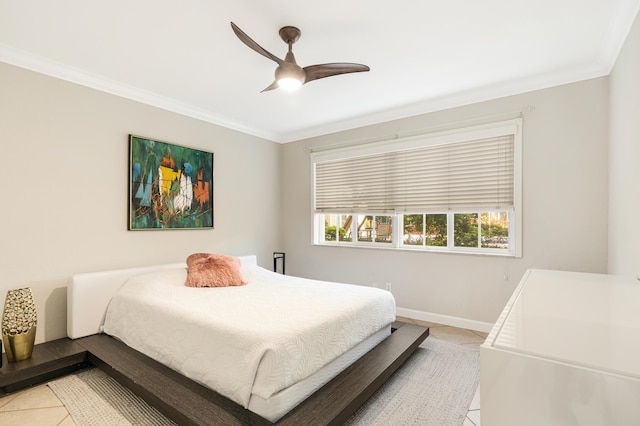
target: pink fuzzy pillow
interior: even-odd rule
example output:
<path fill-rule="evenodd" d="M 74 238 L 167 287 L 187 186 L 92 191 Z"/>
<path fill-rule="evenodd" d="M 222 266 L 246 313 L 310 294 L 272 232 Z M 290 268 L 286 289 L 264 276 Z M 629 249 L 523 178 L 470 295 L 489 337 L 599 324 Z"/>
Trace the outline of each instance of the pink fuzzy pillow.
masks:
<path fill-rule="evenodd" d="M 189 256 L 186 261 L 188 269 L 188 273 L 185 285 L 191 287 L 214 287 L 239 286 L 247 284 L 240 271 L 241 262 L 239 258 L 217 254 L 201 253 L 197 253 Z"/>

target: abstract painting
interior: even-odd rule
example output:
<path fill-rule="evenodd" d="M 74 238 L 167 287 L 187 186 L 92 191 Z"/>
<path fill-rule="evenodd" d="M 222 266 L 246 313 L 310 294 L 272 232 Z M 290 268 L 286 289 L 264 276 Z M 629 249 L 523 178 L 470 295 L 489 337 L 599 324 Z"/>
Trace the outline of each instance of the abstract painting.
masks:
<path fill-rule="evenodd" d="M 130 163 L 129 172 L 129 230 L 184 229 L 192 229 L 213 228 L 213 153 L 132 135 L 129 138 Z"/>

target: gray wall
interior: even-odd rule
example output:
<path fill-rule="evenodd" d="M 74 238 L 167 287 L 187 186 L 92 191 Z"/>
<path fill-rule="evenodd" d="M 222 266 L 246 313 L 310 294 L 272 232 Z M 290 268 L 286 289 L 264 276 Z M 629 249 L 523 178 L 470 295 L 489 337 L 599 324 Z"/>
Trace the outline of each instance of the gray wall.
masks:
<path fill-rule="evenodd" d="M 257 253 L 260 265 L 271 267 L 272 251 L 280 249 L 280 145 L 271 142 L 73 84 L 0 63 L 0 135 L 2 147 L 2 184 L 0 264 L 2 272 L 0 295 L 2 304 L 6 290 L 32 286 L 37 304 L 38 321 L 37 342 L 66 336 L 66 283 L 71 274 L 82 272 L 183 261 L 191 253 L 201 251 L 235 254 Z M 129 133 L 214 152 L 214 230 L 127 231 L 128 165 L 128 137 Z"/>
<path fill-rule="evenodd" d="M 640 277 L 640 110 L 640 16 L 638 16 L 629 34 L 610 77 L 610 124 L 609 191 L 609 273 L 620 274 Z"/>
<path fill-rule="evenodd" d="M 485 329 L 494 322 L 526 269 L 541 268 L 595 272 L 607 272 L 607 194 L 608 78 L 600 78 L 414 117 L 291 143 L 284 146 L 282 175 L 284 247 L 287 253 L 287 271 L 294 275 L 367 285 L 390 282 L 401 314 L 409 314 L 415 318 Z M 322 146 L 349 144 L 450 127 L 462 126 L 512 117 L 528 106 L 534 110 L 523 113 L 523 257 L 518 259 L 488 256 L 311 246 L 311 214 L 310 149 Z"/>

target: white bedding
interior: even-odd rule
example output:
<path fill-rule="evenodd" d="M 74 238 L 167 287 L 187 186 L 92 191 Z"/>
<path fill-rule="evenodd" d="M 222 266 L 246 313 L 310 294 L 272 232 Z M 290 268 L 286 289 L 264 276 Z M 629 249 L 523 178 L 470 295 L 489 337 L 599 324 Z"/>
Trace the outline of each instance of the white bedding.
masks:
<path fill-rule="evenodd" d="M 254 265 L 242 265 L 242 273 L 249 284 L 240 287 L 196 288 L 185 287 L 186 269 L 181 267 L 130 278 L 113 298 L 107 310 L 104 331 L 143 353 L 247 407 L 252 394 L 264 399 L 310 376 L 327 364 L 395 320 L 395 302 L 390 292 L 374 288 L 301 279 L 274 273 Z"/>

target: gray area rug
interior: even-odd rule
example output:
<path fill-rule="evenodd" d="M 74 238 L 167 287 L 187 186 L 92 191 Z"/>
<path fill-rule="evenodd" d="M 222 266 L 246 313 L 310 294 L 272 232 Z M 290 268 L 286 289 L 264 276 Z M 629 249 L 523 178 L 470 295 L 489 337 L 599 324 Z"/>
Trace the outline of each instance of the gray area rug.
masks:
<path fill-rule="evenodd" d="M 175 426 L 175 424 L 115 380 L 97 368 L 90 368 L 48 383 L 49 386 L 65 406 L 77 426 L 129 426 L 133 425 L 150 426 L 154 425 L 163 426 Z"/>
<path fill-rule="evenodd" d="M 420 346 L 412 356 L 361 408 L 346 424 L 350 426 L 379 425 L 459 426 L 463 424 L 469 407 L 479 384 L 480 365 L 479 360 L 479 349 L 455 344 L 429 337 Z"/>
<path fill-rule="evenodd" d="M 429 337 L 414 354 L 360 410 L 346 423 L 350 426 L 379 425 L 461 426 L 479 383 L 479 350 Z M 171 421 L 100 370 L 93 368 L 49 382 L 49 386 L 63 403 L 78 426 L 128 425 L 175 425 Z"/>

